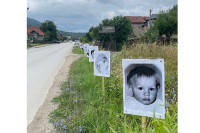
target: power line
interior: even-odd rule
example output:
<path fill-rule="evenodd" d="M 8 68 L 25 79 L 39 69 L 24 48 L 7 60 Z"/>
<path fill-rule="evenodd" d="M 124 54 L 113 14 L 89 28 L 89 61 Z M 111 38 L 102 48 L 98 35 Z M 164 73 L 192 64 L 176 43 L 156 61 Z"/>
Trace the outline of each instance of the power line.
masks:
<path fill-rule="evenodd" d="M 155 9 L 155 7 L 159 2 L 161 0 L 158 0 L 154 6 L 151 10 L 153 10 L 154 7 Z"/>

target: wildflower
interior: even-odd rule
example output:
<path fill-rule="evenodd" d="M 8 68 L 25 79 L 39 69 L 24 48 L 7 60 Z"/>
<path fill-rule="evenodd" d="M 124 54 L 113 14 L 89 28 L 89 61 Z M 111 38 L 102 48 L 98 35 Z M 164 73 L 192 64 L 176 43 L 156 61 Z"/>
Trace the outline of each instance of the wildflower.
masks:
<path fill-rule="evenodd" d="M 67 130 L 64 130 L 64 133 L 67 133 Z"/>
<path fill-rule="evenodd" d="M 174 79 L 174 76 L 171 78 Z"/>
<path fill-rule="evenodd" d="M 168 111 L 168 108 L 166 108 L 166 111 Z"/>
<path fill-rule="evenodd" d="M 73 130 L 77 129 L 75 128 L 74 126 Z"/>
<path fill-rule="evenodd" d="M 174 89 L 171 93 L 175 93 Z"/>
<path fill-rule="evenodd" d="M 72 116 L 69 116 L 70 121 L 72 118 Z"/>
<path fill-rule="evenodd" d="M 62 126 L 63 124 L 61 121 L 60 125 Z"/>
<path fill-rule="evenodd" d="M 55 123 L 54 121 L 53 125 L 57 125 L 56 121 Z"/>
<path fill-rule="evenodd" d="M 168 99 L 169 102 L 171 99 Z"/>
<path fill-rule="evenodd" d="M 67 129 L 67 125 L 64 125 L 63 128 L 66 129 Z"/>
<path fill-rule="evenodd" d="M 79 111 L 80 110 L 75 111 L 78 113 Z"/>
<path fill-rule="evenodd" d="M 79 128 L 81 132 L 82 130 L 82 128 L 80 124 Z"/>
<path fill-rule="evenodd" d="M 53 133 L 56 133 L 54 130 Z"/>
<path fill-rule="evenodd" d="M 77 100 L 74 101 L 77 102 Z"/>
<path fill-rule="evenodd" d="M 176 84 L 179 82 L 175 81 L 175 85 Z"/>
<path fill-rule="evenodd" d="M 176 94 L 174 94 L 173 97 L 176 97 Z"/>
<path fill-rule="evenodd" d="M 63 119 L 60 121 L 63 122 L 65 120 Z"/>
<path fill-rule="evenodd" d="M 165 104 L 166 106 L 170 106 L 166 103 Z"/>

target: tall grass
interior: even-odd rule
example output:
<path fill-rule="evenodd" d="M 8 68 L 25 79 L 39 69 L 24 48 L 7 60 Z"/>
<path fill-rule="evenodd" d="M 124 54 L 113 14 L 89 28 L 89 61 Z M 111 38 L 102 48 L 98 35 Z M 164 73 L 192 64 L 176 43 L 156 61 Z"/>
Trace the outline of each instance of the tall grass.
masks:
<path fill-rule="evenodd" d="M 167 133 L 165 132 L 176 133 L 177 131 L 177 95 L 177 46 L 157 46 L 153 44 L 148 46 L 142 44 L 127 48 L 125 46 L 122 51 L 118 53 L 111 53 L 111 75 L 109 78 L 105 78 L 105 92 L 102 92 L 101 88 L 102 86 L 102 81 L 101 77 L 94 76 L 93 71 L 93 63 L 90 63 L 87 57 L 83 57 L 73 63 L 70 68 L 69 77 L 67 81 L 63 83 L 61 89 L 62 91 L 59 97 L 54 98 L 53 102 L 57 103 L 60 106 L 50 114 L 50 120 L 54 125 L 56 132 L 79 132 L 102 133 L 138 133 L 142 132 L 141 121 L 141 116 L 128 115 L 123 114 L 123 81 L 121 59 L 128 58 L 165 58 L 165 73 L 166 79 L 165 83 L 166 89 L 166 119 L 147 118 L 147 123 L 146 132 L 161 133 L 159 132 Z"/>

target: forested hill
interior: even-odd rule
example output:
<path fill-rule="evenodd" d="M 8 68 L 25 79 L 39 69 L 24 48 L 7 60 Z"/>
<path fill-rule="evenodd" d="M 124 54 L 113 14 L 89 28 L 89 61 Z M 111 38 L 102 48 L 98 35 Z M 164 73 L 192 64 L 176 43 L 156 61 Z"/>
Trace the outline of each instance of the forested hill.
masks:
<path fill-rule="evenodd" d="M 67 32 L 60 30 L 57 31 L 63 36 L 68 36 L 77 37 L 81 37 L 86 33 L 78 32 Z"/>
<path fill-rule="evenodd" d="M 42 23 L 34 19 L 27 17 L 27 26 L 31 26 L 29 25 L 34 26 L 41 25 Z"/>
<path fill-rule="evenodd" d="M 86 33 L 74 32 L 68 32 L 60 30 L 57 31 L 63 36 L 79 37 L 81 37 Z M 34 26 L 41 25 L 42 23 L 34 19 L 27 17 L 27 26 L 31 26 L 29 25 Z"/>

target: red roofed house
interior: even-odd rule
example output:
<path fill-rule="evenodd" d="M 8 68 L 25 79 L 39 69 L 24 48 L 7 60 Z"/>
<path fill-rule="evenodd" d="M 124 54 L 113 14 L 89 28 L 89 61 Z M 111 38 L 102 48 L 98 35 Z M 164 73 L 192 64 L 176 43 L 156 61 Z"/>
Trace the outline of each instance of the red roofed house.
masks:
<path fill-rule="evenodd" d="M 135 38 L 140 38 L 146 31 L 147 33 L 148 27 L 146 24 L 146 20 L 150 17 L 144 16 L 124 16 L 128 19 L 132 21 L 131 22 L 133 27 L 134 35 L 137 37 Z"/>
<path fill-rule="evenodd" d="M 44 33 L 40 30 L 40 26 L 27 26 L 27 31 L 28 35 L 30 35 L 35 39 L 39 40 L 43 40 L 44 38 Z"/>
<path fill-rule="evenodd" d="M 60 35 L 62 34 L 57 33 L 58 39 L 61 40 L 64 38 Z"/>

